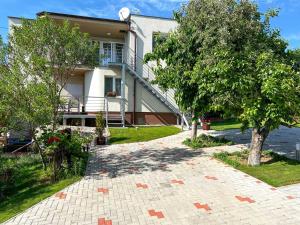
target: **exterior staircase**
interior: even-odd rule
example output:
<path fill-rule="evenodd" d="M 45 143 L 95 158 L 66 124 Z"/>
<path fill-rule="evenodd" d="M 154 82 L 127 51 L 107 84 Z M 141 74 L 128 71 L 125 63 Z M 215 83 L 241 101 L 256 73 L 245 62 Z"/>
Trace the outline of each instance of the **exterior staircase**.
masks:
<path fill-rule="evenodd" d="M 190 124 L 189 124 L 188 120 L 184 114 L 180 112 L 179 108 L 174 99 L 174 94 L 175 94 L 174 90 L 170 90 L 164 91 L 157 85 L 150 82 L 155 81 L 155 75 L 151 67 L 147 64 L 145 64 L 142 58 L 137 56 L 133 50 L 129 48 L 125 48 L 125 53 L 123 61 L 126 65 L 127 71 L 146 89 L 161 102 L 175 114 L 180 116 L 182 118 L 182 122 L 186 127 L 190 128 Z"/>

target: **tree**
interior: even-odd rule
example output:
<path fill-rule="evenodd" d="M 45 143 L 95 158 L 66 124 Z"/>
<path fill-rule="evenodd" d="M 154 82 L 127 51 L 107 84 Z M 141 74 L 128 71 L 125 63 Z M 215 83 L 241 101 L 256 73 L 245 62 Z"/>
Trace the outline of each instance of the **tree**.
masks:
<path fill-rule="evenodd" d="M 12 35 L 9 38 L 9 45 L 1 50 L 1 55 L 5 55 L 2 61 L 0 85 L 1 90 L 0 105 L 0 113 L 6 116 L 0 117 L 0 124 L 4 124 L 8 129 L 29 130 L 35 142 L 38 144 L 37 137 L 37 129 L 51 124 L 53 132 L 56 128 L 59 117 L 59 107 L 62 101 L 61 94 L 64 87 L 77 66 L 84 65 L 91 66 L 96 65 L 96 46 L 91 43 L 87 34 L 81 32 L 77 26 L 72 26 L 67 20 L 62 24 L 56 23 L 47 17 L 43 17 L 36 20 L 22 20 L 22 26 L 13 27 Z M 44 163 L 42 149 L 37 145 Z"/>
<path fill-rule="evenodd" d="M 300 77 L 294 68 L 294 64 L 287 50 L 287 44 L 281 37 L 279 31 L 270 27 L 270 19 L 279 13 L 275 10 L 270 10 L 263 14 L 258 11 L 258 6 L 250 0 L 237 1 L 233 0 L 192 0 L 184 6 L 174 15 L 179 25 L 178 29 L 170 35 L 166 41 L 156 48 L 150 59 L 158 60 L 157 75 L 157 83 L 167 88 L 175 87 L 177 96 L 188 95 L 186 88 L 191 90 L 191 98 L 198 109 L 223 111 L 224 115 L 237 116 L 243 122 L 243 130 L 252 127 L 252 138 L 248 164 L 254 166 L 260 164 L 260 157 L 263 144 L 269 133 L 281 125 L 290 126 L 299 112 L 300 100 Z M 171 84 L 181 82 L 183 86 Z M 164 60 L 165 64 L 159 63 Z"/>
<path fill-rule="evenodd" d="M 74 72 L 76 67 L 83 65 L 91 67 L 97 65 L 96 45 L 92 44 L 87 33 L 82 33 L 77 26 L 72 26 L 68 21 L 64 21 L 61 25 L 55 22 L 46 16 L 35 20 L 22 20 L 22 26 L 13 27 L 12 35 L 9 38 L 9 56 L 10 68 L 15 68 L 10 71 L 20 77 L 27 78 L 22 80 L 34 80 L 38 83 L 45 86 L 45 90 L 48 100 L 47 104 L 52 109 L 51 122 L 54 131 L 59 118 L 59 107 L 61 103 L 61 94 L 63 89 L 71 76 Z"/>

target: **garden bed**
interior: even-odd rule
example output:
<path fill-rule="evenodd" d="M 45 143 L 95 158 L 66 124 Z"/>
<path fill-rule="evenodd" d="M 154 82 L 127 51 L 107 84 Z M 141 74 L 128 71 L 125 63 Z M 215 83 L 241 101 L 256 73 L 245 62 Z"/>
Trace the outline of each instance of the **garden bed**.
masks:
<path fill-rule="evenodd" d="M 203 135 L 198 136 L 195 140 L 187 139 L 182 143 L 194 149 L 201 148 L 213 147 L 220 146 L 231 145 L 235 144 L 233 142 L 228 140 L 223 137 L 215 137 L 207 135 L 201 134 Z"/>
<path fill-rule="evenodd" d="M 251 167 L 247 166 L 248 151 L 242 151 L 244 152 L 226 153 L 228 152 L 216 153 L 214 155 L 215 158 L 231 166 L 248 174 L 273 186 L 278 187 L 298 183 L 300 182 L 300 162 L 279 155 L 270 151 L 263 151 L 261 162 L 262 162 L 261 166 L 255 167 Z"/>

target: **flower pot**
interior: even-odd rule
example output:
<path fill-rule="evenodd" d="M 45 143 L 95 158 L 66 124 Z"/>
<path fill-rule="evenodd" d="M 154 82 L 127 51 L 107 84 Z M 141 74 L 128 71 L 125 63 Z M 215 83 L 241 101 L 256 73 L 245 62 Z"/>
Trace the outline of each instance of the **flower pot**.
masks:
<path fill-rule="evenodd" d="M 107 97 L 116 97 L 116 92 L 108 92 L 107 95 Z"/>
<path fill-rule="evenodd" d="M 103 137 L 97 137 L 96 140 L 97 145 L 105 145 L 106 144 L 106 140 L 105 137 L 101 136 Z"/>
<path fill-rule="evenodd" d="M 204 123 L 202 125 L 202 129 L 205 130 L 210 130 L 210 124 Z"/>

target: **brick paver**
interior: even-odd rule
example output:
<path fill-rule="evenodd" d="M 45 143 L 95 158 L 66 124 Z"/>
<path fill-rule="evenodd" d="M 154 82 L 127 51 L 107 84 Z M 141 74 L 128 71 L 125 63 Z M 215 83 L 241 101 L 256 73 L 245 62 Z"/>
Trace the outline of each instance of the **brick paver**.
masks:
<path fill-rule="evenodd" d="M 25 225 L 75 224 L 114 225 L 145 225 L 162 224 L 177 225 L 228 224 L 233 225 L 260 224 L 273 225 L 278 224 L 293 225 L 300 224 L 300 198 L 274 188 L 254 178 L 221 163 L 211 158 L 210 153 L 214 150 L 197 151 L 188 149 L 180 143 L 189 135 L 188 131 L 177 135 L 144 143 L 138 143 L 103 147 L 95 150 L 94 155 L 90 160 L 85 178 L 31 208 L 25 212 L 12 219 L 4 224 Z M 216 150 L 221 150 L 229 147 L 220 147 Z"/>

